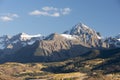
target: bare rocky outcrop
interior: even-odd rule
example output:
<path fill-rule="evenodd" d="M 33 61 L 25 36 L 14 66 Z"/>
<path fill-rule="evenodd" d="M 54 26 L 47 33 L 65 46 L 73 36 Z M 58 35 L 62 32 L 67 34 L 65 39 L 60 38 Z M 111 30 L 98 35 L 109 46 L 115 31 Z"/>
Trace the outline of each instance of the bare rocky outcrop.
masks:
<path fill-rule="evenodd" d="M 78 39 L 85 44 L 82 45 L 85 45 L 87 47 L 91 47 L 95 48 L 93 47 L 100 48 L 108 48 L 108 44 L 104 42 L 99 32 L 97 32 L 84 24 L 80 23 L 79 23 L 76 25 L 71 29 L 64 32 L 64 34 L 74 35 L 75 37 L 75 35 L 78 36 Z"/>
<path fill-rule="evenodd" d="M 109 44 L 103 41 L 102 36 L 101 38 L 100 33 L 97 32 L 92 29 L 81 23 L 80 23 L 76 25 L 71 29 L 67 31 L 66 31 L 62 34 L 55 33 L 48 35 L 50 36 L 44 37 L 40 35 L 28 35 L 24 33 L 21 33 L 10 38 L 6 37 L 5 38 L 3 37 L 0 38 L 0 47 L 3 48 L 0 52 L 0 58 L 2 62 L 9 61 L 27 62 L 44 61 L 58 61 L 70 58 L 75 57 L 88 52 L 92 49 L 99 49 L 108 48 L 109 46 Z M 4 47 L 3 43 L 6 43 L 6 46 Z"/>
<path fill-rule="evenodd" d="M 68 58 L 77 56 L 87 52 L 91 49 L 81 45 L 82 44 L 84 43 L 82 43 L 78 40 L 77 39 L 73 40 L 69 40 L 63 37 L 59 34 L 54 33 L 54 34 L 49 35 L 52 37 L 46 38 L 46 40 L 44 40 L 40 41 L 39 46 L 36 50 L 37 51 L 33 54 L 36 56 L 45 56 L 51 59 L 52 60 L 60 60 Z"/>

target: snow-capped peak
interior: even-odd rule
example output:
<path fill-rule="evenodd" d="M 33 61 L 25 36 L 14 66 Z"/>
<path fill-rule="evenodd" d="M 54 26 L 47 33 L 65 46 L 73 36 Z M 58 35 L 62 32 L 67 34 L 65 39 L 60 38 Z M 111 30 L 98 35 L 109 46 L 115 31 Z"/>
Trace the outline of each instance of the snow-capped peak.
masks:
<path fill-rule="evenodd" d="M 91 36 L 95 36 L 99 39 L 101 39 L 101 36 L 97 34 L 97 32 L 92 29 L 84 24 L 82 23 L 78 23 L 78 24 L 73 27 L 73 28 L 69 30 L 64 32 L 64 34 L 76 35 L 79 36 L 87 35 Z"/>
<path fill-rule="evenodd" d="M 120 33 L 116 36 L 114 36 L 106 38 L 105 40 L 110 46 L 111 47 L 120 47 Z"/>
<path fill-rule="evenodd" d="M 12 37 L 8 35 L 4 35 L 0 37 L 0 38 L 5 39 L 10 39 Z"/>
<path fill-rule="evenodd" d="M 15 35 L 11 37 L 10 37 L 7 35 L 1 36 L 0 39 L 0 49 L 11 48 L 15 48 L 17 45 L 17 47 L 20 46 L 18 47 L 22 46 L 31 45 L 37 41 L 35 40 L 42 40 L 44 38 L 41 34 L 33 35 L 29 35 L 25 33 L 20 33 L 16 35 Z M 11 47 L 12 46 L 14 47 Z"/>
<path fill-rule="evenodd" d="M 89 29 L 89 27 L 82 23 L 79 23 L 72 28 L 85 28 Z"/>
<path fill-rule="evenodd" d="M 119 42 L 120 40 L 120 33 L 116 36 L 115 37 Z"/>
<path fill-rule="evenodd" d="M 25 33 L 20 33 L 21 35 L 21 37 L 41 37 L 42 35 L 41 34 L 33 35 L 29 35 Z"/>
<path fill-rule="evenodd" d="M 86 25 L 82 23 L 78 23 L 77 25 L 73 26 L 73 28 L 63 33 L 66 33 L 64 34 L 76 35 L 84 33 L 86 33 L 92 30 L 92 29 L 87 26 Z"/>
<path fill-rule="evenodd" d="M 105 43 L 102 43 L 102 38 L 99 32 L 97 32 L 86 25 L 82 23 L 78 23 L 78 24 L 72 27 L 72 29 L 66 31 L 61 35 L 64 37 L 68 39 L 76 39 L 80 41 L 85 45 L 94 47 L 98 46 L 96 47 L 107 46 L 105 45 L 107 44 L 103 45 Z"/>
<path fill-rule="evenodd" d="M 37 38 L 38 37 L 39 38 L 43 36 L 41 34 L 33 35 L 29 35 L 25 33 L 20 33 L 16 36 L 19 36 L 19 39 L 22 41 L 30 40 L 32 38 Z"/>

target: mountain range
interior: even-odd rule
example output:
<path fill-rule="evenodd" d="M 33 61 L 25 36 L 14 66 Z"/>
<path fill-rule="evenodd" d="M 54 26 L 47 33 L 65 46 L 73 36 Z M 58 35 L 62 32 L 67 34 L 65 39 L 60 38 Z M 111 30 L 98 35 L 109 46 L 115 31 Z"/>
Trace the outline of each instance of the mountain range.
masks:
<path fill-rule="evenodd" d="M 69 30 L 64 31 L 62 34 L 54 33 L 51 34 L 47 36 L 42 36 L 41 34 L 33 35 L 29 35 L 25 33 L 20 33 L 16 35 L 12 36 L 5 35 L 0 37 L 0 63 L 9 62 L 7 61 L 14 62 L 36 62 L 43 61 L 41 62 L 52 61 L 59 61 L 85 54 L 86 53 L 94 49 L 104 50 L 105 49 L 117 48 L 120 47 L 120 34 L 114 37 L 112 37 L 102 38 L 101 34 L 98 32 L 97 32 L 89 27 L 82 23 L 78 23 Z"/>

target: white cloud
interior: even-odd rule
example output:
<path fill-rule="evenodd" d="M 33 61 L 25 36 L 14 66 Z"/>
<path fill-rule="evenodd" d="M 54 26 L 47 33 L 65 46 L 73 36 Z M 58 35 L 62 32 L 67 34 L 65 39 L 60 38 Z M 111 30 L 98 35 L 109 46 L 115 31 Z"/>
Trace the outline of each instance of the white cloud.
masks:
<path fill-rule="evenodd" d="M 53 11 L 51 10 L 56 11 L 59 9 L 52 7 L 45 6 L 47 7 L 43 7 L 42 10 L 47 11 Z"/>
<path fill-rule="evenodd" d="M 28 13 L 31 15 L 48 15 L 48 13 L 43 11 L 35 10 L 35 11 Z"/>
<path fill-rule="evenodd" d="M 10 17 L 6 16 L 1 16 L 3 17 L 0 17 L 1 20 L 7 22 L 5 21 L 10 21 L 14 20 Z"/>
<path fill-rule="evenodd" d="M 48 16 L 59 17 L 60 15 L 60 13 L 56 12 L 56 13 L 51 14 Z"/>
<path fill-rule="evenodd" d="M 57 12 L 51 13 L 44 11 L 35 10 L 35 11 L 29 13 L 30 15 L 34 15 L 38 16 L 36 15 L 44 16 L 48 16 L 55 17 L 59 17 L 60 15 L 61 14 Z"/>
<path fill-rule="evenodd" d="M 40 15 L 40 11 L 38 10 L 36 10 L 29 13 L 31 15 Z"/>
<path fill-rule="evenodd" d="M 71 11 L 71 9 L 69 8 L 63 8 L 65 9 L 61 9 L 62 14 L 65 15 L 70 13 Z"/>
<path fill-rule="evenodd" d="M 70 8 L 65 8 L 61 9 L 53 7 L 49 7 L 47 6 L 42 8 L 40 9 L 42 10 L 35 10 L 29 13 L 29 15 L 39 16 L 37 15 L 42 16 L 47 16 L 56 17 L 60 17 L 60 16 L 69 14 L 71 10 Z"/>
<path fill-rule="evenodd" d="M 20 17 L 16 14 L 12 14 L 8 13 L 9 14 L 0 16 L 0 20 L 5 21 L 3 22 L 13 21 L 14 19 Z"/>
<path fill-rule="evenodd" d="M 11 18 L 12 17 L 18 18 L 19 16 L 16 14 L 11 14 Z"/>

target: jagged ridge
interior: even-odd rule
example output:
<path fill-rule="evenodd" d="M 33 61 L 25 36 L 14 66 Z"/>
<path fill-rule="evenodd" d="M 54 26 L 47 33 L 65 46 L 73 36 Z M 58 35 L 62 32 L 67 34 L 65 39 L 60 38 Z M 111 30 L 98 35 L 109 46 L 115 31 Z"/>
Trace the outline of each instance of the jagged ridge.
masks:
<path fill-rule="evenodd" d="M 54 33 L 49 35 L 50 36 L 44 37 L 40 35 L 29 35 L 25 33 L 21 33 L 16 35 L 12 37 L 4 36 L 5 37 L 0 37 L 0 46 L 1 48 L 3 45 L 3 50 L 0 51 L 0 59 L 3 59 L 3 63 L 5 58 L 5 61 L 18 61 L 24 62 L 35 61 L 56 61 L 63 60 L 68 58 L 75 57 L 77 56 L 85 53 L 92 49 L 96 48 L 97 49 L 109 48 L 109 44 L 105 39 L 105 41 L 101 38 L 100 34 L 95 31 L 92 29 L 81 23 L 80 23 L 76 25 L 71 29 L 69 30 L 64 32 L 63 34 Z M 6 56 L 7 56 L 7 60 L 6 60 Z"/>

